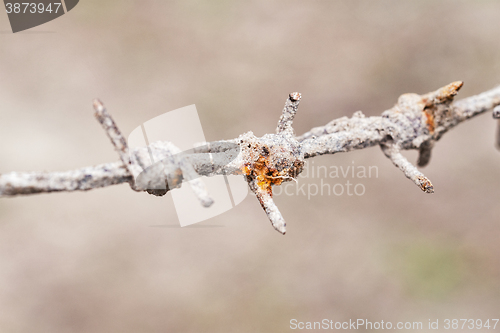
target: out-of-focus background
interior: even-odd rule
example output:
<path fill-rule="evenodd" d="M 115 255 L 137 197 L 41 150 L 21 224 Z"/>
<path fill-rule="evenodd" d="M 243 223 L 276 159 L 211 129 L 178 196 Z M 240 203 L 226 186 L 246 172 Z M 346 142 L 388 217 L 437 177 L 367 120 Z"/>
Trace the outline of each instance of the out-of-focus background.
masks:
<path fill-rule="evenodd" d="M 461 125 L 443 137 L 434 150 L 431 164 L 423 171 L 435 184 L 436 194 L 426 196 L 385 158 L 378 148 L 316 158 L 314 166 L 377 166 L 379 177 L 327 179 L 328 183 L 363 183 L 365 195 L 281 196 L 275 198 L 289 226 L 286 237 L 274 231 L 256 199 L 250 196 L 234 209 L 190 228 L 180 228 L 170 194 L 163 198 L 132 192 L 126 184 L 82 193 L 65 193 L 0 199 L 0 332 L 289 332 L 291 319 L 306 321 L 364 319 L 372 321 L 422 321 L 426 330 L 429 320 L 439 319 L 442 332 L 445 318 L 498 319 L 500 308 L 500 173 L 500 153 L 494 147 L 496 124 L 488 113 Z M 85 0 L 63 17 L 30 30 L 12 35 L 6 14 L 0 14 L 0 172 L 70 169 L 119 160 L 103 131 L 92 115 L 91 99 L 101 97 L 125 135 L 149 118 L 196 103 L 207 140 L 228 139 L 250 130 L 257 135 L 273 132 L 288 93 L 299 90 L 303 95 L 294 126 L 298 134 L 359 110 L 374 116 L 393 106 L 401 93 L 427 93 L 455 80 L 466 81 L 458 99 L 482 92 L 500 83 L 500 2 L 496 1 L 244 1 L 107 1 Z M 300 181 L 319 184 L 320 179 L 311 177 Z M 415 162 L 415 151 L 404 154 Z"/>

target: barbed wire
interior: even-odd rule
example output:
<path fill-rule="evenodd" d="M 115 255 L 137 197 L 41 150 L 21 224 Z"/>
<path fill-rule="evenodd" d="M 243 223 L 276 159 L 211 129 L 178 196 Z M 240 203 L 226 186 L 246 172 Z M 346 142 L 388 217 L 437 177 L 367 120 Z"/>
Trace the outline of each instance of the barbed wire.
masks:
<path fill-rule="evenodd" d="M 429 163 L 433 146 L 448 131 L 462 122 L 492 109 L 494 118 L 500 118 L 500 86 L 480 94 L 454 102 L 453 99 L 463 85 L 459 80 L 427 94 L 421 95 L 411 93 L 401 95 L 394 107 L 383 112 L 381 116 L 367 117 L 360 111 L 355 112 L 351 118 L 343 117 L 334 120 L 324 126 L 314 128 L 299 136 L 295 136 L 292 125 L 301 97 L 301 93 L 291 93 L 286 100 L 275 134 L 267 134 L 259 138 L 248 132 L 235 139 L 217 141 L 183 152 L 170 142 L 158 142 L 130 151 L 126 141 L 113 119 L 99 100 L 94 101 L 95 116 L 102 126 L 120 157 L 120 161 L 63 172 L 15 172 L 0 174 L 0 197 L 6 197 L 64 191 L 84 191 L 128 182 L 134 191 L 144 191 L 157 196 L 163 195 L 187 182 L 203 206 L 210 207 L 213 202 L 200 176 L 231 175 L 242 175 L 257 198 L 275 229 L 284 235 L 286 231 L 285 220 L 273 200 L 272 187 L 296 179 L 303 169 L 307 159 L 320 155 L 351 151 L 379 145 L 386 157 L 425 193 L 434 193 L 434 187 L 429 179 L 401 154 L 402 150 L 415 149 L 419 151 L 418 166 L 423 167 Z M 500 119 L 497 137 L 497 146 L 500 147 Z"/>

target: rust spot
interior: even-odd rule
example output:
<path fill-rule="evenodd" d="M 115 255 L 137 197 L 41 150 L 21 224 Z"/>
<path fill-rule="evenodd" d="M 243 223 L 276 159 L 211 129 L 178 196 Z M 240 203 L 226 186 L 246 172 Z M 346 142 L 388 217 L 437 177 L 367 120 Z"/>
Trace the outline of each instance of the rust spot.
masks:
<path fill-rule="evenodd" d="M 463 81 L 456 81 L 444 87 L 443 88 L 441 94 L 442 92 L 442 97 L 450 99 L 454 97 L 458 92 L 463 85 Z"/>
<path fill-rule="evenodd" d="M 266 157 L 260 155 L 257 161 L 254 162 L 253 165 L 248 164 L 244 166 L 242 171 L 246 174 L 247 178 L 255 179 L 257 185 L 263 190 L 272 195 L 272 185 L 280 185 L 283 181 L 279 174 L 279 171 L 274 168 Z"/>
<path fill-rule="evenodd" d="M 434 133 L 435 127 L 435 123 L 434 112 L 433 108 L 425 107 L 423 111 L 426 118 L 426 123 L 428 128 L 431 133 Z"/>
<path fill-rule="evenodd" d="M 290 93 L 289 96 L 290 100 L 294 102 L 297 101 L 299 101 L 301 98 L 301 94 L 297 92 L 292 92 L 294 93 Z"/>
<path fill-rule="evenodd" d="M 426 94 L 432 96 L 432 100 L 428 101 L 430 103 L 436 104 L 447 103 L 453 100 L 454 96 L 456 96 L 458 92 L 461 88 L 463 86 L 463 82 L 461 81 L 455 81 L 441 88 L 435 92 L 434 93 Z"/>
<path fill-rule="evenodd" d="M 427 178 L 420 176 L 418 178 L 420 182 L 420 187 L 424 192 L 429 193 L 434 193 L 434 188 L 432 184 Z"/>

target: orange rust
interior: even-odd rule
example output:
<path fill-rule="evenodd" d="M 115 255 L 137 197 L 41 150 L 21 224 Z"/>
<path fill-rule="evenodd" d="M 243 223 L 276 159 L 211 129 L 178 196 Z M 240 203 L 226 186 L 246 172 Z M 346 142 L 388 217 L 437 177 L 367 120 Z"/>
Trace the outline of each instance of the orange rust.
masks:
<path fill-rule="evenodd" d="M 439 97 L 446 98 L 450 99 L 454 97 L 458 92 L 463 85 L 463 81 L 456 81 L 442 88 L 441 93 Z"/>
<path fill-rule="evenodd" d="M 271 166 L 269 160 L 264 157 L 265 156 L 260 155 L 257 161 L 252 165 L 245 165 L 242 170 L 246 175 L 255 179 L 257 186 L 268 193 L 272 195 L 272 185 L 279 185 L 283 182 L 282 178 L 278 178 L 279 174 L 278 170 L 277 170 Z"/>
<path fill-rule="evenodd" d="M 428 128 L 431 133 L 433 133 L 435 129 L 435 121 L 433 111 L 431 108 L 424 108 L 423 112 L 426 117 L 426 123 Z"/>
<path fill-rule="evenodd" d="M 432 93 L 427 94 L 423 96 L 430 97 L 430 100 L 426 100 L 425 103 L 429 106 L 436 104 L 445 103 L 451 101 L 457 94 L 463 85 L 463 81 L 456 81 L 447 85 Z"/>
<path fill-rule="evenodd" d="M 420 188 L 425 192 L 430 193 L 434 193 L 434 188 L 432 184 L 426 177 L 420 176 L 418 178 L 420 182 Z"/>

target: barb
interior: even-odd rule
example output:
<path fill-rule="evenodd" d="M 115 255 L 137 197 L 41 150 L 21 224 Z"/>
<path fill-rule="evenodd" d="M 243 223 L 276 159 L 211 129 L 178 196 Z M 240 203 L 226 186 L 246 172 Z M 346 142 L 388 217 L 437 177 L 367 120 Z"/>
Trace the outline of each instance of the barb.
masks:
<path fill-rule="evenodd" d="M 392 161 L 394 165 L 400 169 L 405 175 L 409 179 L 411 180 L 425 192 L 428 193 L 434 193 L 434 188 L 430 180 L 426 177 L 413 165 L 401 154 L 399 147 L 392 143 L 388 143 L 381 145 L 382 150 L 387 157 Z"/>
<path fill-rule="evenodd" d="M 256 182 L 250 181 L 249 184 L 251 190 L 255 194 L 261 205 L 268 217 L 271 222 L 272 226 L 279 232 L 284 235 L 286 232 L 286 223 L 282 215 L 277 206 L 274 202 L 272 198 L 272 194 L 260 188 Z"/>
<path fill-rule="evenodd" d="M 376 117 L 365 117 L 361 111 L 355 112 L 353 116 L 336 119 L 324 126 L 314 128 L 298 137 L 294 137 L 292 125 L 301 97 L 300 93 L 291 93 L 288 97 L 277 127 L 276 134 L 268 134 L 258 139 L 250 132 L 240 135 L 237 139 L 213 142 L 183 154 L 171 142 L 157 142 L 130 152 L 126 142 L 115 123 L 100 101 L 94 101 L 95 116 L 103 127 L 119 155 L 121 162 L 111 163 L 64 172 L 40 172 L 0 174 L 0 197 L 59 191 L 83 191 L 128 182 L 135 191 L 146 191 L 155 195 L 162 195 L 188 181 L 202 204 L 208 207 L 212 202 L 199 176 L 229 175 L 242 174 L 266 213 L 274 228 L 282 234 L 286 233 L 286 222 L 272 198 L 272 187 L 296 179 L 302 170 L 306 159 L 325 154 L 334 154 L 379 145 L 386 156 L 413 182 L 426 193 L 434 193 L 433 184 L 412 164 L 401 154 L 402 150 L 415 149 L 419 151 L 418 167 L 429 164 L 432 149 L 442 135 L 463 121 L 493 109 L 493 117 L 500 120 L 500 86 L 478 95 L 455 102 L 452 101 L 464 82 L 457 81 L 425 95 L 405 94 L 400 96 L 395 106 Z M 500 149 L 500 123 L 496 142 Z M 158 162 L 152 165 L 151 157 Z"/>
<path fill-rule="evenodd" d="M 290 93 L 286 101 L 281 117 L 280 117 L 276 131 L 277 134 L 284 134 L 288 132 L 289 134 L 293 134 L 292 124 L 298 108 L 301 97 L 301 94 L 297 92 L 292 92 L 294 93 Z"/>
<path fill-rule="evenodd" d="M 102 126 L 106 133 L 109 139 L 110 139 L 126 169 L 129 170 L 130 174 L 133 174 L 128 166 L 132 163 L 129 158 L 129 152 L 127 142 L 123 136 L 115 123 L 113 119 L 109 114 L 101 101 L 96 98 L 93 102 L 93 106 L 95 111 L 94 115 L 99 122 Z"/>

